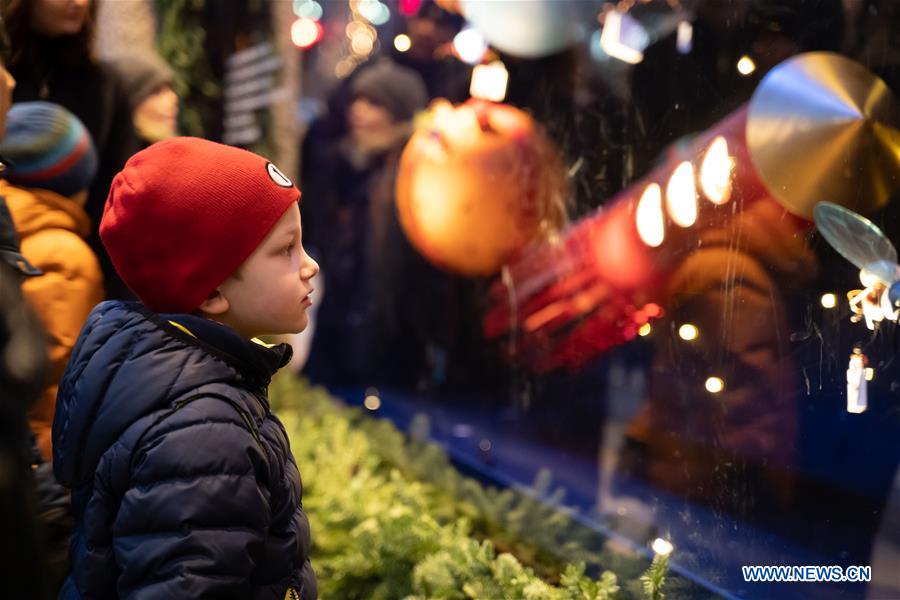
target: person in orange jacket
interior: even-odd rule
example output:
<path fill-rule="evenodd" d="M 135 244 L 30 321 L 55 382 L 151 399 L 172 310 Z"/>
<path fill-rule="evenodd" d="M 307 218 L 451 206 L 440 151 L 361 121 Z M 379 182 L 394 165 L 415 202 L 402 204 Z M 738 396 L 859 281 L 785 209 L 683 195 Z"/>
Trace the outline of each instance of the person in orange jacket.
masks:
<path fill-rule="evenodd" d="M 20 237 L 22 254 L 44 274 L 30 278 L 23 284 L 23 293 L 47 330 L 51 366 L 47 384 L 29 415 L 30 424 L 45 460 L 51 460 L 51 431 L 58 385 L 84 321 L 93 307 L 103 299 L 103 279 L 97 258 L 84 240 L 90 231 L 90 221 L 83 207 L 87 191 L 97 171 L 97 157 L 91 138 L 84 125 L 69 111 L 58 105 L 45 102 L 15 103 L 8 114 L 6 135 L 0 147 L 0 153 L 9 164 L 5 182 L 0 183 L 0 194 L 6 198 Z"/>

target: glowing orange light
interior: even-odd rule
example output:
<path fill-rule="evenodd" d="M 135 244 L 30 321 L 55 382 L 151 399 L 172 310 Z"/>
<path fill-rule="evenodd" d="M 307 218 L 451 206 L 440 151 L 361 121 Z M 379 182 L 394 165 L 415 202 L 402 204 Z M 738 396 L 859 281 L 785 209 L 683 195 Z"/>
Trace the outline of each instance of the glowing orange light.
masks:
<path fill-rule="evenodd" d="M 636 222 L 639 235 L 642 241 L 650 247 L 657 247 L 662 244 L 665 236 L 664 221 L 662 206 L 661 190 L 659 184 L 651 183 L 644 191 L 638 203 L 636 214 Z"/>
<path fill-rule="evenodd" d="M 376 37 L 376 33 L 373 27 L 361 21 L 355 20 L 349 22 L 345 28 L 346 36 L 351 39 L 355 36 L 360 35 L 364 35 L 371 38 L 373 41 Z"/>
<path fill-rule="evenodd" d="M 652 303 L 648 303 L 643 307 L 643 311 L 650 317 L 656 318 L 661 317 L 663 313 L 662 308 L 658 304 Z"/>
<path fill-rule="evenodd" d="M 566 303 L 559 302 L 549 305 L 529 316 L 524 323 L 524 330 L 531 332 L 536 331 L 554 319 L 566 313 Z"/>
<path fill-rule="evenodd" d="M 680 326 L 678 333 L 680 338 L 686 341 L 692 341 L 697 339 L 699 335 L 699 331 L 697 327 L 692 324 L 688 323 Z"/>
<path fill-rule="evenodd" d="M 666 192 L 666 206 L 668 214 L 674 223 L 682 227 L 689 227 L 696 222 L 698 210 L 693 166 L 689 161 L 684 161 L 674 171 L 667 185 Z"/>
<path fill-rule="evenodd" d="M 730 200 L 732 188 L 732 176 L 734 161 L 728 154 L 728 148 L 726 140 L 721 136 L 715 138 L 707 149 L 701 164 L 699 177 L 701 190 L 707 199 L 713 203 L 719 205 L 725 204 Z"/>
<path fill-rule="evenodd" d="M 748 76 L 755 72 L 756 68 L 756 64 L 750 57 L 745 55 L 740 58 L 737 64 L 737 69 L 740 74 L 744 76 Z"/>
<path fill-rule="evenodd" d="M 309 49 L 321 40 L 324 34 L 324 30 L 322 26 L 319 22 L 307 17 L 296 19 L 291 28 L 291 37 L 294 44 L 301 49 Z"/>
<path fill-rule="evenodd" d="M 820 298 L 821 305 L 825 308 L 831 309 L 837 307 L 837 296 L 832 293 L 826 293 Z"/>
<path fill-rule="evenodd" d="M 725 384 L 724 380 L 716 376 L 708 377 L 705 383 L 705 387 L 708 392 L 713 393 L 719 393 L 724 390 Z"/>
<path fill-rule="evenodd" d="M 374 47 L 374 39 L 364 31 L 356 32 L 351 39 L 350 48 L 353 53 L 365 56 L 371 53 Z"/>

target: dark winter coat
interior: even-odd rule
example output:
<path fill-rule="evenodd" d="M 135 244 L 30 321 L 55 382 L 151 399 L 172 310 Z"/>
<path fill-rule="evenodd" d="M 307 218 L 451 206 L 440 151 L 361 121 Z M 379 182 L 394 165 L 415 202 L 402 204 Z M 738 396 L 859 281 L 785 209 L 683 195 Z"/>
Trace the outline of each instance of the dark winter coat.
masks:
<path fill-rule="evenodd" d="M 71 488 L 75 527 L 71 546 L 72 572 L 64 587 L 61 598 L 201 598 L 283 599 L 291 587 L 303 600 L 316 598 L 316 579 L 309 562 L 310 528 L 301 506 L 301 482 L 283 426 L 269 410 L 266 388 L 272 375 L 291 358 L 288 345 L 266 347 L 242 339 L 230 329 L 202 318 L 186 315 L 157 315 L 132 302 L 103 302 L 92 311 L 79 338 L 60 387 L 53 429 L 54 471 L 59 482 Z"/>

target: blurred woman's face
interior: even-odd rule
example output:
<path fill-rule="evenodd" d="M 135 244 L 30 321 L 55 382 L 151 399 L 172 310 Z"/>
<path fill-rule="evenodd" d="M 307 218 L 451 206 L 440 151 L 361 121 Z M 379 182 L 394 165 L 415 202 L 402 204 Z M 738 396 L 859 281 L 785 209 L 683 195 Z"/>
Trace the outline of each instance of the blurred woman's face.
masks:
<path fill-rule="evenodd" d="M 352 135 L 356 138 L 365 138 L 369 136 L 376 136 L 390 131 L 394 123 L 394 119 L 389 111 L 361 96 L 352 102 L 348 112 L 348 124 Z"/>
<path fill-rule="evenodd" d="M 91 0 L 33 0 L 30 15 L 30 23 L 32 30 L 39 34 L 49 37 L 54 37 L 78 34 L 84 26 L 88 15 Z"/>

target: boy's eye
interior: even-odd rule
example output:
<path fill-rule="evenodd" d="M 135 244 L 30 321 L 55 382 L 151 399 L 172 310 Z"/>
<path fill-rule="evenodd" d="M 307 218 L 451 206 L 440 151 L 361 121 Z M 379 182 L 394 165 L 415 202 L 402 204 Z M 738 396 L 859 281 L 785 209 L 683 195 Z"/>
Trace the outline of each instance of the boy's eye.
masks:
<path fill-rule="evenodd" d="M 295 243 L 291 243 L 282 250 L 282 254 L 286 255 L 290 255 L 295 247 Z"/>

